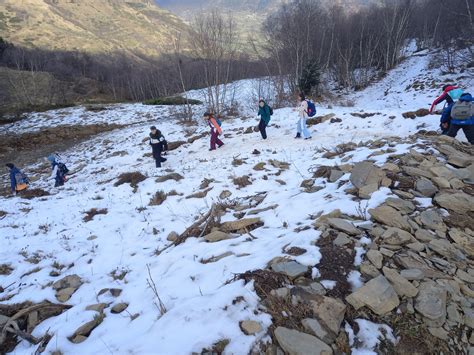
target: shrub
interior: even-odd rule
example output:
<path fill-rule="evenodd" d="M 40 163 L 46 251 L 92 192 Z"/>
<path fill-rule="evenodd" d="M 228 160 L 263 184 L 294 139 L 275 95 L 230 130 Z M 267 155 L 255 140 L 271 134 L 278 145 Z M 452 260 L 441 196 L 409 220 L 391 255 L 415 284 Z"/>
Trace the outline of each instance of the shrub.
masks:
<path fill-rule="evenodd" d="M 192 105 L 201 105 L 202 103 L 201 101 L 193 99 L 189 99 L 186 101 L 187 100 L 183 97 L 179 96 L 174 96 L 172 97 L 165 97 L 154 99 L 147 100 L 142 103 L 145 105 L 185 105 L 188 103 Z"/>

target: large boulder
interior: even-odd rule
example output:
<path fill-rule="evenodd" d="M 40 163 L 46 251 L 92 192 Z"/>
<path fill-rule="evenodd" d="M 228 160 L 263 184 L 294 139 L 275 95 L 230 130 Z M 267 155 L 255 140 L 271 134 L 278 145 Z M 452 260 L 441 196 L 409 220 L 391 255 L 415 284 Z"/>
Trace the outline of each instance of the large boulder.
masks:
<path fill-rule="evenodd" d="M 446 289 L 431 281 L 421 283 L 418 295 L 415 302 L 415 308 L 424 318 L 426 325 L 433 327 L 441 327 L 444 323 L 446 319 L 446 309 L 447 293 Z"/>
<path fill-rule="evenodd" d="M 366 284 L 348 296 L 346 297 L 346 301 L 353 306 L 356 310 L 364 306 L 368 307 L 378 315 L 383 315 L 391 311 L 399 305 L 399 299 L 393 287 L 384 276 L 380 275 L 366 283 Z"/>
<path fill-rule="evenodd" d="M 465 193 L 461 191 L 457 192 L 442 192 L 437 194 L 434 198 L 435 202 L 442 207 L 457 213 L 460 214 L 465 214 L 468 212 L 474 212 L 474 197 Z"/>
<path fill-rule="evenodd" d="M 399 228 L 407 231 L 411 231 L 411 226 L 408 221 L 406 217 L 402 216 L 400 212 L 389 206 L 383 205 L 373 209 L 369 209 L 369 213 L 372 217 L 374 219 L 379 222 L 388 226 Z"/>
<path fill-rule="evenodd" d="M 353 224 L 343 219 L 339 218 L 329 218 L 328 221 L 329 225 L 334 228 L 338 230 L 346 233 L 350 235 L 357 235 L 361 233 Z"/>
<path fill-rule="evenodd" d="M 311 354 L 318 355 L 322 354 L 327 355 L 333 354 L 332 348 L 322 341 L 314 336 L 291 329 L 283 327 L 277 327 L 274 333 L 280 347 L 289 355 L 307 355 Z"/>
<path fill-rule="evenodd" d="M 371 162 L 364 161 L 359 163 L 355 164 L 352 170 L 350 178 L 351 183 L 357 188 L 360 189 L 365 186 L 370 185 L 375 185 L 379 186 L 382 180 L 386 176 L 383 170 L 377 167 Z"/>

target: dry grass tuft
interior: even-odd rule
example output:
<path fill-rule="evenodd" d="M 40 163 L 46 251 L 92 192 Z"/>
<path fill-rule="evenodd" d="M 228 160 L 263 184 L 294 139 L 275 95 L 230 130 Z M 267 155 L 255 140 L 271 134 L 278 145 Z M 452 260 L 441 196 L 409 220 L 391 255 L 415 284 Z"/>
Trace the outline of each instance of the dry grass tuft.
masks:
<path fill-rule="evenodd" d="M 94 216 L 99 215 L 104 215 L 108 213 L 108 211 L 106 208 L 102 209 L 99 209 L 93 208 L 88 211 L 84 212 L 86 215 L 83 219 L 84 222 L 88 222 L 92 220 L 93 220 Z"/>

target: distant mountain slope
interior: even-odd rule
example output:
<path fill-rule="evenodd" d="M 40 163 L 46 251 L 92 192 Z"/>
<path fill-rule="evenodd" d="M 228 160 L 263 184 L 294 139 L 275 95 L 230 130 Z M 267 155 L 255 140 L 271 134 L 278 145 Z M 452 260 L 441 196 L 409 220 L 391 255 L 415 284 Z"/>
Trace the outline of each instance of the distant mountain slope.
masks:
<path fill-rule="evenodd" d="M 0 30 L 1 36 L 14 43 L 30 47 L 64 50 L 78 50 L 95 53 L 119 51 L 124 51 L 138 55 L 147 55 L 154 56 L 161 53 L 178 31 L 186 30 L 186 26 L 180 18 L 159 7 L 151 0 L 1 0 L 0 5 Z"/>

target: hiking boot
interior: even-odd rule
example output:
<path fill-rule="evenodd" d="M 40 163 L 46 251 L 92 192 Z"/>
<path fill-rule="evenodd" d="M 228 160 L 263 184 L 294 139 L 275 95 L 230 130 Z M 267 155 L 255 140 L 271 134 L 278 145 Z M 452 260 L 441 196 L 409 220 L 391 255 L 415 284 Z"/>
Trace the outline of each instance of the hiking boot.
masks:
<path fill-rule="evenodd" d="M 209 151 L 213 151 L 217 149 L 214 148 L 215 149 L 210 148 L 212 149 L 209 149 Z"/>
<path fill-rule="evenodd" d="M 313 139 L 311 138 L 313 137 L 309 137 L 305 138 L 305 140 Z"/>
<path fill-rule="evenodd" d="M 220 148 L 224 145 L 224 143 L 220 145 L 217 147 Z"/>
<path fill-rule="evenodd" d="M 165 162 L 168 160 L 165 158 L 161 158 L 161 162 Z"/>
<path fill-rule="evenodd" d="M 301 138 L 301 134 L 299 133 L 297 133 L 295 137 L 295 139 Z"/>

